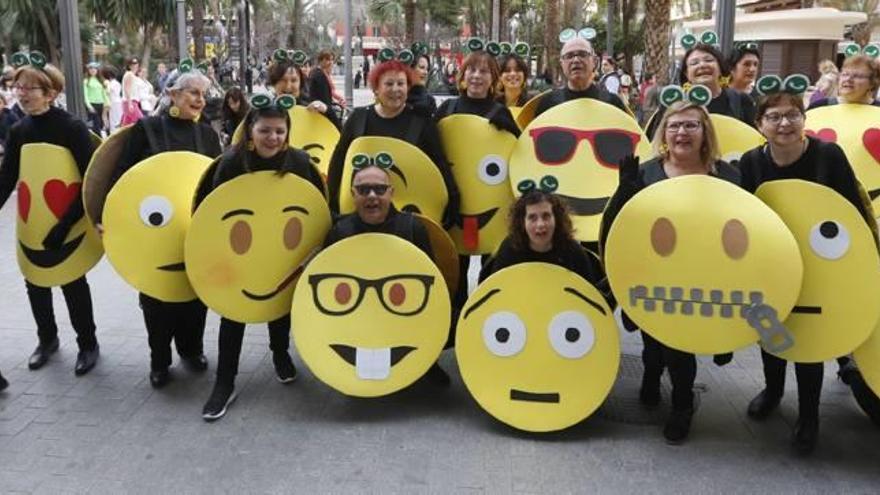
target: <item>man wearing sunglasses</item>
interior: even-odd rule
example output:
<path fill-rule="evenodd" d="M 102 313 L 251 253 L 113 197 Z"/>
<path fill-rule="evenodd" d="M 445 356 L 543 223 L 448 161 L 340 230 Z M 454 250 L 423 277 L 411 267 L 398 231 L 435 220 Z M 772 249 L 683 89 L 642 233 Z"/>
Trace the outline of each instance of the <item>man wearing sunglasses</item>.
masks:
<path fill-rule="evenodd" d="M 611 94 L 603 88 L 594 83 L 595 73 L 595 54 L 589 41 L 581 38 L 577 37 L 566 42 L 561 49 L 560 57 L 562 69 L 566 79 L 566 85 L 562 88 L 553 90 L 541 99 L 536 110 L 536 117 L 552 107 L 577 98 L 592 98 L 612 105 L 627 113 L 626 108 L 618 96 Z"/>

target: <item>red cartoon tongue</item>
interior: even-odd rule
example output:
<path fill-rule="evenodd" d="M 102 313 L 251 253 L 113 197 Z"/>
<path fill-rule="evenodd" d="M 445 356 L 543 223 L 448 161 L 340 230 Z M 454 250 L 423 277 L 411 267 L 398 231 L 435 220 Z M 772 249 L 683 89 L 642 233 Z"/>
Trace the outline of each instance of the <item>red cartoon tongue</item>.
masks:
<path fill-rule="evenodd" d="M 46 182 L 43 189 L 43 194 L 48 207 L 59 220 L 66 212 L 71 203 L 76 199 L 80 191 L 81 183 L 77 182 L 66 185 L 63 181 L 57 179 L 53 179 Z"/>
<path fill-rule="evenodd" d="M 19 214 L 24 222 L 28 222 L 29 211 L 31 203 L 31 196 L 28 184 L 21 180 L 18 185 L 18 193 L 17 197 Z"/>
<path fill-rule="evenodd" d="M 876 128 L 870 128 L 865 131 L 862 138 L 863 144 L 875 161 L 880 162 L 880 129 Z"/>
<path fill-rule="evenodd" d="M 477 249 L 479 241 L 479 228 L 477 216 L 462 216 L 463 243 L 465 248 L 472 251 Z"/>
<path fill-rule="evenodd" d="M 837 135 L 834 129 L 825 128 L 817 131 L 808 130 L 804 133 L 811 137 L 817 138 L 823 141 L 830 142 L 837 142 Z"/>

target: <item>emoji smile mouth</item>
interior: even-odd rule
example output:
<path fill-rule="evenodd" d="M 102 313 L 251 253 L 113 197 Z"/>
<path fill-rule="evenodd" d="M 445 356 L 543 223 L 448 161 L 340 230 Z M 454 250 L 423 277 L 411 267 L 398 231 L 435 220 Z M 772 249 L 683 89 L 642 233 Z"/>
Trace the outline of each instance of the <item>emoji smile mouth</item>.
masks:
<path fill-rule="evenodd" d="M 535 402 L 544 403 L 560 403 L 560 397 L 559 393 L 535 393 L 514 389 L 510 389 L 510 400 L 515 401 Z"/>
<path fill-rule="evenodd" d="M 388 378 L 392 367 L 417 348 L 410 346 L 403 346 L 380 348 L 366 348 L 354 347 L 342 344 L 331 344 L 330 348 L 334 351 L 345 361 L 355 367 L 358 378 L 366 380 L 383 380 Z"/>
<path fill-rule="evenodd" d="M 161 266 L 157 267 L 158 270 L 167 271 L 185 271 L 185 262 L 180 262 L 178 263 L 174 263 Z"/>
<path fill-rule="evenodd" d="M 72 240 L 64 244 L 58 249 L 46 250 L 37 250 L 29 248 L 20 241 L 18 242 L 26 258 L 34 265 L 41 268 L 52 268 L 62 263 L 78 248 L 85 236 L 85 232 Z"/>
<path fill-rule="evenodd" d="M 596 215 L 602 213 L 610 197 L 596 198 L 580 198 L 558 194 L 557 192 L 557 196 L 564 200 L 572 210 L 573 214 L 580 216 L 587 216 Z"/>
<path fill-rule="evenodd" d="M 241 290 L 242 294 L 250 299 L 257 301 L 265 301 L 274 297 L 277 295 L 290 285 L 303 271 L 304 267 L 300 265 L 286 278 L 282 281 L 276 289 L 266 294 L 255 294 L 243 289 Z"/>

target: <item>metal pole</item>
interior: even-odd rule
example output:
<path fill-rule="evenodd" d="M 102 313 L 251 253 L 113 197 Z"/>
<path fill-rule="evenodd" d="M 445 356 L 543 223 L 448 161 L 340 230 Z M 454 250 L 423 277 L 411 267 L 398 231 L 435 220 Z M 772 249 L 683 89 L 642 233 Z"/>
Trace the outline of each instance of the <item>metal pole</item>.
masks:
<path fill-rule="evenodd" d="M 247 79 L 248 71 L 248 45 L 247 40 L 248 34 L 247 17 L 246 12 L 248 8 L 247 1 L 241 0 L 238 10 L 239 55 L 240 59 L 239 76 L 240 86 L 247 94 L 252 93 Z"/>
<path fill-rule="evenodd" d="M 67 111 L 72 114 L 82 119 L 86 118 L 85 104 L 82 81 L 83 70 L 81 56 L 82 51 L 81 47 L 77 0 L 58 0 L 57 5 L 60 14 L 63 64 L 63 71 L 67 82 L 65 89 Z"/>
<path fill-rule="evenodd" d="M 188 50 L 186 31 L 186 11 L 185 0 L 177 0 L 176 5 L 177 21 L 176 19 L 177 27 L 178 53 L 178 59 L 181 60 L 187 58 Z"/>
<path fill-rule="evenodd" d="M 606 28 L 606 55 L 609 57 L 614 58 L 614 41 L 613 34 L 614 14 L 616 7 L 616 2 L 613 0 L 608 0 L 607 5 Z"/>
<path fill-rule="evenodd" d="M 353 78 L 352 74 L 353 70 L 351 42 L 352 42 L 352 0 L 344 0 L 344 16 L 345 30 L 343 56 L 344 58 L 344 73 L 345 95 L 346 102 L 349 109 L 353 104 Z"/>
<path fill-rule="evenodd" d="M 496 41 L 500 40 L 500 28 L 501 22 L 500 15 L 500 0 L 492 0 L 492 12 L 491 35 L 491 39 Z"/>
<path fill-rule="evenodd" d="M 722 53 L 726 56 L 730 55 L 733 45 L 735 26 L 735 18 L 736 0 L 718 0 L 715 21 L 715 27 Z"/>

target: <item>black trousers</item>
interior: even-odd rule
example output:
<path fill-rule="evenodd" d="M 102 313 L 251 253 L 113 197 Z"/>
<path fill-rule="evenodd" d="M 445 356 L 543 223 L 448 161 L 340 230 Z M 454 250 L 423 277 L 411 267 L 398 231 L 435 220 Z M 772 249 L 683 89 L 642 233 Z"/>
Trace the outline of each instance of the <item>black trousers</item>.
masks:
<path fill-rule="evenodd" d="M 77 335 L 77 343 L 81 351 L 93 350 L 97 345 L 93 309 L 89 286 L 84 276 L 61 287 L 66 303 L 71 324 Z M 58 337 L 58 330 L 55 320 L 51 289 L 34 285 L 29 282 L 25 281 L 28 296 L 31 308 L 37 327 L 38 338 L 41 345 L 49 345 Z"/>
<path fill-rule="evenodd" d="M 799 412 L 801 418 L 817 419 L 824 371 L 824 363 L 795 363 L 795 371 L 798 390 Z M 761 354 L 767 393 L 780 397 L 784 391 L 786 367 L 787 361 L 768 353 L 762 349 Z"/>
<path fill-rule="evenodd" d="M 151 371 L 165 371 L 172 363 L 171 341 L 175 342 L 178 354 L 182 357 L 195 357 L 203 354 L 203 339 L 205 327 L 207 308 L 199 299 L 180 303 L 164 302 L 140 292 L 139 297 L 140 306 L 143 312 L 144 320 L 148 335 L 148 340 L 151 352 Z"/>
<path fill-rule="evenodd" d="M 103 104 L 94 104 L 93 102 L 92 106 L 96 112 L 88 112 L 87 116 L 90 127 L 90 129 L 100 136 L 104 126 L 103 119 Z"/>
<path fill-rule="evenodd" d="M 642 330 L 641 334 L 644 345 L 642 355 L 642 359 L 644 367 L 644 381 L 652 386 L 658 387 L 664 368 L 668 370 L 673 387 L 672 392 L 672 408 L 678 410 L 692 409 L 694 397 L 693 388 L 696 376 L 696 360 L 695 355 L 674 349 L 666 346 Z"/>
<path fill-rule="evenodd" d="M 217 383 L 233 384 L 238 371 L 239 360 L 244 336 L 245 324 L 221 317 L 219 332 L 217 375 Z M 269 339 L 269 347 L 273 354 L 285 352 L 289 349 L 290 331 L 290 315 L 289 314 L 268 323 Z"/>

